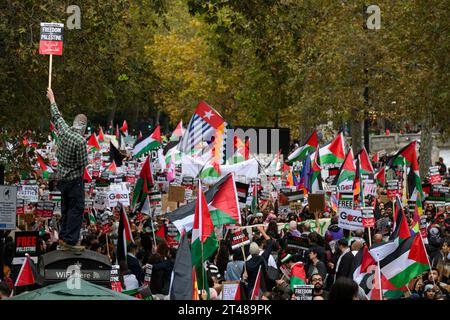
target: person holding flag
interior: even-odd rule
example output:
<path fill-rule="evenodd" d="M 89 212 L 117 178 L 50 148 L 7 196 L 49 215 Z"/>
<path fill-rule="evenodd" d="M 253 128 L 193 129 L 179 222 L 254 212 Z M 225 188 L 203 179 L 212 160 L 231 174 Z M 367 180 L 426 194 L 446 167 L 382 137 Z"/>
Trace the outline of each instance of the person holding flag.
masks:
<path fill-rule="evenodd" d="M 84 250 L 83 246 L 76 246 L 79 240 L 84 211 L 85 201 L 84 183 L 83 179 L 84 173 L 84 169 L 88 164 L 88 159 L 86 147 L 86 142 L 83 136 L 85 132 L 87 124 L 87 117 L 82 114 L 77 115 L 73 122 L 73 126 L 69 127 L 63 118 L 57 106 L 52 89 L 48 88 L 47 97 L 51 104 L 51 111 L 52 121 L 55 125 L 59 135 L 57 143 L 58 173 L 60 181 L 62 222 L 59 237 L 61 250 Z"/>

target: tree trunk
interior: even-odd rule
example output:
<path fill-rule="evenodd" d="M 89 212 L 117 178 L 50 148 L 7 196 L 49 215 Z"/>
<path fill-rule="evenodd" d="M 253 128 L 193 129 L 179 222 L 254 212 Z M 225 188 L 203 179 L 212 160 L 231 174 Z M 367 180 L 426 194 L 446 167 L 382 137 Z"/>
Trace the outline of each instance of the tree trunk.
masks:
<path fill-rule="evenodd" d="M 427 112 L 424 119 L 422 123 L 421 136 L 421 140 L 419 154 L 419 165 L 420 175 L 422 179 L 427 175 L 429 168 L 432 164 L 431 158 L 432 154 L 433 141 L 432 136 L 432 131 L 431 116 L 429 112 Z"/>
<path fill-rule="evenodd" d="M 362 122 L 359 120 L 355 119 L 351 119 L 350 122 L 350 127 L 352 139 L 352 147 L 354 155 L 356 156 L 357 152 L 361 151 L 362 145 Z"/>

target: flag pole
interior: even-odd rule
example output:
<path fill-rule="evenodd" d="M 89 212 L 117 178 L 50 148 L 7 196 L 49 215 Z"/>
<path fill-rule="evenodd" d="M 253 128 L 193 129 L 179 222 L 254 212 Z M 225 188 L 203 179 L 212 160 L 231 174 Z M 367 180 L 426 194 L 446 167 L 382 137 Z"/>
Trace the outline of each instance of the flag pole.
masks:
<path fill-rule="evenodd" d="M 52 60 L 53 54 L 50 54 L 49 61 L 49 75 L 48 84 L 48 88 L 51 89 L 52 75 Z"/>
<path fill-rule="evenodd" d="M 371 232 L 371 227 L 368 227 L 368 231 L 369 243 L 369 247 L 373 246 L 372 245 Z"/>
<path fill-rule="evenodd" d="M 156 244 L 155 228 L 153 221 L 153 213 L 152 216 L 150 218 L 151 223 L 152 227 L 153 238 L 154 246 L 153 252 L 155 253 L 156 252 L 157 242 Z M 161 226 L 164 227 L 164 226 L 165 225 Z"/>
<path fill-rule="evenodd" d="M 381 271 L 379 259 L 377 262 L 378 266 L 378 270 L 379 284 L 380 296 L 380 300 L 383 300 L 382 284 L 381 277 Z"/>
<path fill-rule="evenodd" d="M 425 245 L 423 241 L 422 235 L 421 234 L 419 229 L 419 234 L 423 247 L 423 248 L 425 252 L 425 256 L 426 254 L 428 264 L 430 268 L 430 272 L 432 269 L 432 267 L 428 257 L 428 254 L 426 250 Z M 436 286 L 436 284 L 433 276 L 432 278 L 434 286 Z"/>

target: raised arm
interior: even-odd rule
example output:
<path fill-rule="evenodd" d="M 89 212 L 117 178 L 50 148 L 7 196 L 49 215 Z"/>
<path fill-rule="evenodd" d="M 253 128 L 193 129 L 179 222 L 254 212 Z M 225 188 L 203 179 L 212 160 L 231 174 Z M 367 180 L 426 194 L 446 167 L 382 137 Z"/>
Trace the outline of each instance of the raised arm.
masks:
<path fill-rule="evenodd" d="M 51 114 L 52 120 L 55 125 L 57 130 L 61 133 L 63 133 L 71 128 L 69 128 L 69 127 L 63 118 L 57 106 L 52 89 L 48 88 L 50 89 L 47 89 L 47 97 L 49 100 L 51 104 Z"/>

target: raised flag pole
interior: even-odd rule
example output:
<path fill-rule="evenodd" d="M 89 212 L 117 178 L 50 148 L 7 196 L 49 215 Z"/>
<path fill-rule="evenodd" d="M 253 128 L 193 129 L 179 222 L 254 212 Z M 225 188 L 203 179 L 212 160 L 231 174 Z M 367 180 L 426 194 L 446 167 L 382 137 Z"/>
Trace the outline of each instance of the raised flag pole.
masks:
<path fill-rule="evenodd" d="M 425 244 L 424 244 L 422 236 L 420 232 L 420 231 L 419 229 L 419 234 L 423 247 L 424 250 L 426 254 L 428 264 L 430 268 L 430 272 L 432 269 L 432 268 L 431 264 L 429 260 L 428 254 L 426 250 Z M 432 278 L 434 286 L 436 286 L 436 284 L 433 276 Z"/>
<path fill-rule="evenodd" d="M 48 84 L 48 88 L 51 89 L 52 75 L 52 60 L 53 54 L 50 54 L 49 61 L 49 75 Z"/>
<path fill-rule="evenodd" d="M 150 218 L 151 223 L 152 227 L 153 240 L 154 244 L 154 249 L 152 250 L 154 254 L 156 252 L 157 242 L 156 244 L 155 228 L 153 221 L 154 211 L 155 213 L 156 208 L 153 208 L 153 213 L 151 217 Z M 148 198 L 148 195 L 147 196 Z M 164 228 L 164 225 L 163 226 Z"/>
<path fill-rule="evenodd" d="M 378 271 L 379 283 L 380 296 L 380 300 L 383 300 L 383 298 L 382 286 L 381 273 L 380 262 L 379 260 L 377 261 L 378 269 L 377 267 Z"/>

